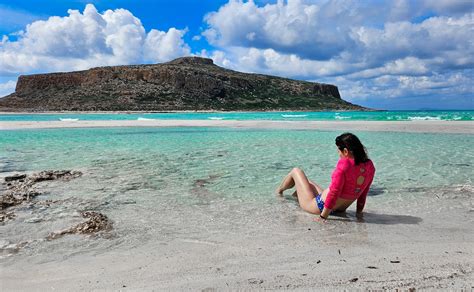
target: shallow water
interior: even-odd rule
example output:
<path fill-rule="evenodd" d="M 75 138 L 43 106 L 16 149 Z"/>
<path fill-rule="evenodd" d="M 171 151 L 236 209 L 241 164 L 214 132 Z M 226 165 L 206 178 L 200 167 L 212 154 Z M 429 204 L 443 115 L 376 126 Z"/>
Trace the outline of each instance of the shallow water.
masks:
<path fill-rule="evenodd" d="M 38 188 L 45 191 L 45 195 L 40 196 L 34 201 L 61 200 L 49 207 L 28 204 L 15 208 L 17 219 L 0 224 L 0 256 L 5 260 L 25 256 L 36 262 L 62 260 L 79 253 L 100 253 L 117 248 L 129 249 L 153 242 L 158 246 L 177 239 L 200 242 L 211 245 L 225 239 L 229 234 L 266 233 L 274 220 L 283 220 L 288 223 L 281 232 L 291 232 L 299 221 L 312 220 L 300 212 L 294 200 L 276 200 L 273 192 L 285 174 L 295 166 L 302 168 L 309 178 L 326 187 L 338 158 L 333 139 L 341 133 L 333 131 L 238 129 L 220 128 L 114 128 L 110 129 L 56 129 L 0 131 L 0 175 L 4 176 L 19 172 L 32 172 L 69 169 L 82 171 L 84 175 L 68 182 L 58 181 L 38 183 Z M 387 209 L 390 205 L 411 203 L 406 206 L 407 213 L 415 214 L 419 206 L 425 204 L 427 195 L 448 200 L 454 196 L 467 196 L 466 207 L 472 207 L 474 151 L 474 135 L 448 134 L 427 134 L 376 132 L 358 132 L 376 166 L 377 172 L 367 205 L 368 210 Z M 107 215 L 114 223 L 113 231 L 103 236 L 68 235 L 48 242 L 44 238 L 51 232 L 64 229 L 82 221 L 79 212 L 84 210 L 95 210 Z"/>
<path fill-rule="evenodd" d="M 227 112 L 205 113 L 195 113 L 191 112 L 181 113 L 146 113 L 114 114 L 102 113 L 80 114 L 0 114 L 0 121 L 55 121 L 62 120 L 66 121 L 75 120 L 146 120 L 163 119 L 167 120 L 171 119 L 184 120 L 282 120 L 299 121 L 322 120 L 332 121 L 337 120 L 349 121 L 353 120 L 378 121 L 405 121 L 428 120 L 470 121 L 474 120 L 474 110 L 446 110 L 444 111 L 382 111 L 374 112 L 352 111 L 306 112 Z"/>

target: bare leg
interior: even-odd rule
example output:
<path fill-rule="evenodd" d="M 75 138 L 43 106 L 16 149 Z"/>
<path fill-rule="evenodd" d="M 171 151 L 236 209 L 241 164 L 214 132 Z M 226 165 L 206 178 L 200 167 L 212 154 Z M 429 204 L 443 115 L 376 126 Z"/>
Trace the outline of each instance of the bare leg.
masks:
<path fill-rule="evenodd" d="M 309 182 L 312 186 L 314 191 L 316 192 L 314 193 L 321 194 L 322 194 L 324 190 L 321 186 L 310 180 L 309 181 Z"/>
<path fill-rule="evenodd" d="M 284 190 L 291 188 L 292 186 L 296 186 L 296 191 L 298 202 L 301 208 L 306 211 L 315 214 L 319 214 L 320 212 L 315 203 L 314 196 L 314 191 L 315 187 L 311 184 L 302 170 L 295 167 L 285 178 L 280 186 L 277 190 L 278 194 L 282 194 Z"/>
<path fill-rule="evenodd" d="M 321 186 L 312 181 L 308 179 L 309 182 L 312 188 L 314 194 L 322 194 L 324 190 Z M 292 195 L 293 197 L 297 198 L 297 191 L 295 190 Z"/>
<path fill-rule="evenodd" d="M 292 172 L 290 172 L 283 180 L 278 188 L 277 187 L 276 193 L 280 195 L 281 196 L 283 196 L 283 192 L 288 189 L 289 189 L 295 186 L 295 183 L 292 177 Z"/>

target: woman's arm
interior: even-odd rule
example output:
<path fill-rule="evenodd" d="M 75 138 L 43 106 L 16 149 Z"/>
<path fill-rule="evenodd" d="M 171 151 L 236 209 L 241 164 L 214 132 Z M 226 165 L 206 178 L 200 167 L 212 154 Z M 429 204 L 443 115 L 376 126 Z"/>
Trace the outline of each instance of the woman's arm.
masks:
<path fill-rule="evenodd" d="M 375 168 L 371 174 L 370 179 L 370 180 L 362 193 L 357 200 L 357 211 L 355 211 L 359 214 L 361 214 L 363 211 L 368 193 L 369 190 L 373 181 L 373 180 L 375 173 Z"/>
<path fill-rule="evenodd" d="M 330 214 L 332 210 L 325 207 L 324 208 L 320 215 L 322 218 L 327 219 Z"/>
<path fill-rule="evenodd" d="M 324 200 L 324 208 L 321 216 L 325 218 L 330 214 L 331 210 L 335 207 L 337 200 L 339 196 L 342 191 L 345 181 L 344 168 L 344 164 L 343 166 L 344 161 L 340 160 L 337 165 L 332 175 L 328 194 Z"/>

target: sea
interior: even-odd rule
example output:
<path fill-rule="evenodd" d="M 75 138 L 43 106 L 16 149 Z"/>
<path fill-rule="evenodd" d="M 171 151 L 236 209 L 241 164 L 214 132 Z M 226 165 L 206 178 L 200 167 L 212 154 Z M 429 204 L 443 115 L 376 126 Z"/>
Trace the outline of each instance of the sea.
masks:
<path fill-rule="evenodd" d="M 332 121 L 336 120 L 355 121 L 405 121 L 428 120 L 469 121 L 474 120 L 474 110 L 466 110 L 424 111 L 420 110 L 418 111 L 375 111 L 369 112 L 365 111 L 315 112 L 184 112 L 162 113 L 97 113 L 77 114 L 73 113 L 49 114 L 0 114 L 0 121 L 34 121 L 83 120 L 145 120 L 164 119 L 187 120 L 271 120 L 311 121 L 315 120 Z"/>
<path fill-rule="evenodd" d="M 311 221 L 311 216 L 301 211 L 289 192 L 283 201 L 275 196 L 274 191 L 288 172 L 294 167 L 302 168 L 309 178 L 324 187 L 329 186 L 331 173 L 339 158 L 334 142 L 340 131 L 273 129 L 251 129 L 188 127 L 164 128 L 96 128 L 0 130 L 0 178 L 17 173 L 31 174 L 45 170 L 73 170 L 82 172 L 83 176 L 67 181 L 59 180 L 39 183 L 35 186 L 44 193 L 35 198 L 35 202 L 51 200 L 52 204 L 25 204 L 12 209 L 16 215 L 14 219 L 0 223 L 0 261 L 7 265 L 21 257 L 33 263 L 66 260 L 71 257 L 83 254 L 99 254 L 116 250 L 130 250 L 151 242 L 158 247 L 179 240 L 209 242 L 223 240 L 233 234 L 266 233 L 277 220 L 287 220 L 289 230 Z M 450 209 L 450 198 L 465 196 L 466 212 L 472 212 L 474 149 L 474 134 L 372 132 L 356 131 L 376 166 L 376 175 L 365 207 L 371 213 L 390 212 L 392 204 L 402 205 L 407 215 L 416 216 L 418 207 L 428 204 Z M 326 112 L 214 113 L 84 114 L 14 114 L 0 115 L 0 121 L 39 121 L 65 119 L 93 120 L 148 119 L 208 119 L 215 118 L 245 120 L 390 120 L 408 123 L 412 120 L 472 120 L 474 111 L 392 111 L 388 112 Z M 52 240 L 45 239 L 51 233 L 66 229 L 85 220 L 79 214 L 83 211 L 97 211 L 107 216 L 113 224 L 112 230 L 96 236 L 82 235 L 68 235 Z M 0 185 L 0 191 L 4 191 L 6 185 Z M 466 216 L 458 213 L 449 216 Z"/>

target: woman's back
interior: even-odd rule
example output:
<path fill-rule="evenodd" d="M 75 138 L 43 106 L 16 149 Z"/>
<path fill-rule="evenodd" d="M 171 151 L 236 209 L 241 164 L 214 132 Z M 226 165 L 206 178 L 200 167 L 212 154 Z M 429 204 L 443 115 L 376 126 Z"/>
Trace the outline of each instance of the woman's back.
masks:
<path fill-rule="evenodd" d="M 371 160 L 357 164 L 356 166 L 354 159 L 350 158 L 340 158 L 332 174 L 330 187 L 329 188 L 329 192 L 325 200 L 325 207 L 331 209 L 334 207 L 338 198 L 349 200 L 358 200 L 358 206 L 363 208 L 367 194 L 374 177 L 375 172 L 375 168 Z"/>

